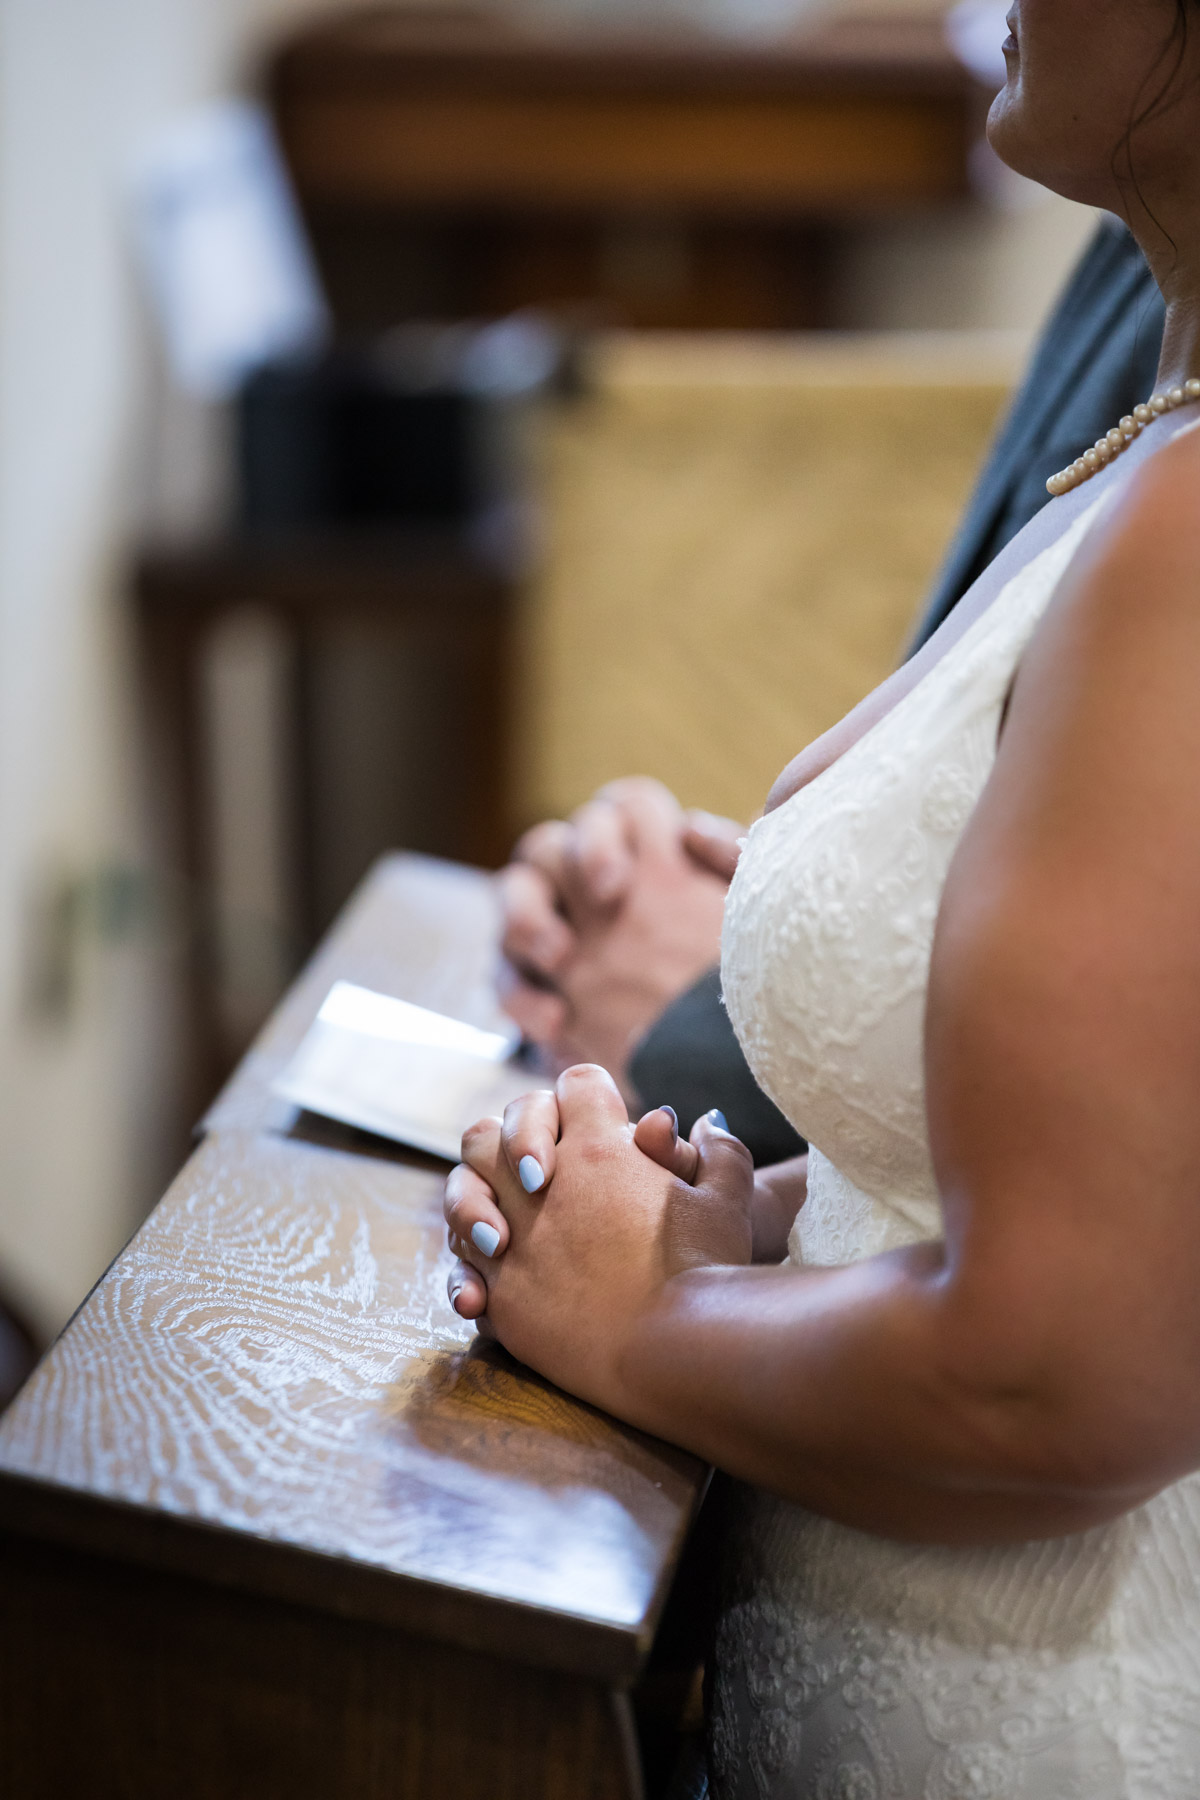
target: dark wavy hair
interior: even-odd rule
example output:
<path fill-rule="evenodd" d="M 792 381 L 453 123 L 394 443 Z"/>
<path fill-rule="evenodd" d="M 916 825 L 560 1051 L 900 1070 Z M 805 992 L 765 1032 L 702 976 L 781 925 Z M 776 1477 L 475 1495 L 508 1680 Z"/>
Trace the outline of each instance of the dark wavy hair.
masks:
<path fill-rule="evenodd" d="M 1146 215 L 1174 249 L 1174 241 L 1146 201 L 1138 181 L 1134 151 L 1134 138 L 1138 129 L 1170 104 L 1174 87 L 1185 64 L 1193 14 L 1200 0 L 1175 0 L 1175 19 L 1169 36 L 1155 64 L 1147 74 L 1134 105 L 1134 110 L 1126 128 L 1113 151 L 1112 172 L 1119 186 L 1133 192 Z"/>

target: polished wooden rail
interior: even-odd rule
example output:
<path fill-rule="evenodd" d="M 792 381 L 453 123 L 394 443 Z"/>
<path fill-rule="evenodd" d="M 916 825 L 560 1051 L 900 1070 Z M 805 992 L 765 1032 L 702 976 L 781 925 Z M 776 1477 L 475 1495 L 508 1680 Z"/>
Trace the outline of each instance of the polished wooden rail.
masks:
<path fill-rule="evenodd" d="M 777 46 L 737 46 L 701 35 L 615 40 L 608 34 L 535 35 L 495 16 L 473 20 L 388 9 L 310 32 L 286 50 L 275 69 L 275 102 L 292 166 L 304 194 L 315 198 L 437 206 L 488 201 L 525 206 L 685 206 L 719 213 L 750 208 L 787 213 L 892 205 L 961 193 L 972 87 L 931 21 L 861 22 L 804 34 Z"/>
<path fill-rule="evenodd" d="M 968 147 L 978 123 L 979 92 L 949 54 L 938 19 L 897 17 L 826 22 L 773 45 L 735 44 L 696 31 L 633 35 L 540 28 L 489 12 L 387 7 L 309 29 L 285 46 L 270 69 L 270 92 L 284 147 L 339 311 L 368 317 L 386 308 L 461 312 L 572 303 L 632 325 L 763 327 L 824 324 L 819 276 L 824 226 L 960 198 L 967 192 Z"/>
<path fill-rule="evenodd" d="M 299 1116 L 270 1097 L 269 1084 L 339 974 L 487 1023 L 492 1017 L 493 902 L 485 879 L 458 867 L 406 856 L 379 866 L 212 1110 L 196 1154 L 65 1331 L 0 1424 L 0 1753 L 10 1800 L 55 1800 L 74 1791 L 133 1800 L 332 1800 L 539 1800 L 635 1800 L 641 1790 L 628 1695 L 643 1669 L 706 1475 L 692 1459 L 577 1404 L 474 1338 L 446 1305 L 439 1165 Z"/>

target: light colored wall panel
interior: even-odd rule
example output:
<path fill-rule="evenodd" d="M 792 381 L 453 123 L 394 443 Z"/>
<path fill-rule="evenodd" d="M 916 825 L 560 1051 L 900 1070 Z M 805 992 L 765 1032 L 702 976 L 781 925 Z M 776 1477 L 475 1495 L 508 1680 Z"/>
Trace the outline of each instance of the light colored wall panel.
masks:
<path fill-rule="evenodd" d="M 164 1181 L 175 1029 L 169 953 L 147 939 L 114 947 L 80 935 L 73 1003 L 66 1016 L 46 1021 L 29 1008 L 31 948 L 39 938 L 39 896 L 63 886 L 83 890 L 144 859 L 136 773 L 132 652 L 121 578 L 139 528 L 191 524 L 189 496 L 205 492 L 215 437 L 175 395 L 169 420 L 151 418 L 156 356 L 132 275 L 128 222 L 129 171 L 146 140 L 179 112 L 240 85 L 271 33 L 359 0 L 3 0 L 0 4 L 0 1093 L 0 1276 L 47 1332 L 58 1328 L 109 1261 Z"/>
<path fill-rule="evenodd" d="M 525 620 L 518 803 L 525 820 L 564 812 L 612 776 L 642 771 L 662 778 L 687 801 L 742 817 L 754 816 L 774 775 L 799 747 L 832 724 L 894 665 L 974 478 L 1023 353 L 1020 338 L 953 334 L 905 339 L 883 336 L 813 340 L 615 338 L 596 350 L 591 396 L 563 411 L 550 425 L 542 472 L 547 554 Z"/>

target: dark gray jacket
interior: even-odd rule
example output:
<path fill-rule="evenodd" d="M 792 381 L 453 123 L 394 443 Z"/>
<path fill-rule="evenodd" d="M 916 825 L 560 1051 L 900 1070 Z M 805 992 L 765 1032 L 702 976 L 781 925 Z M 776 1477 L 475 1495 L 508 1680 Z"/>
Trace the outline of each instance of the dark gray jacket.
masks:
<path fill-rule="evenodd" d="M 1042 336 L 1025 379 L 994 444 L 909 649 L 914 651 L 932 634 L 995 555 L 1046 504 L 1046 478 L 1070 462 L 1153 390 L 1164 320 L 1162 302 L 1140 252 L 1125 229 L 1114 221 L 1102 224 L 1075 271 Z M 632 1076 L 647 1105 L 672 1104 L 685 1132 L 704 1110 L 719 1107 L 762 1165 L 802 1150 L 803 1142 L 758 1087 L 743 1058 L 720 1000 L 719 975 L 715 969 L 670 1007 L 647 1034 L 632 1060 Z"/>

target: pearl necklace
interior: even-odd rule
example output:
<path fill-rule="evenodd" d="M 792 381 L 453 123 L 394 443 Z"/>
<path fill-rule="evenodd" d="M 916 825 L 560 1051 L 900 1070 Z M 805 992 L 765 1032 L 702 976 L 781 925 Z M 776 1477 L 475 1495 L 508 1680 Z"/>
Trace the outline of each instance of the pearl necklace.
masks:
<path fill-rule="evenodd" d="M 1200 379 L 1191 378 L 1184 384 L 1156 394 L 1147 402 L 1138 405 L 1091 448 L 1071 465 L 1049 478 L 1046 484 L 1048 493 L 1055 497 L 1065 494 L 1086 481 L 1122 453 L 1152 420 L 1184 404 L 1200 400 Z"/>

